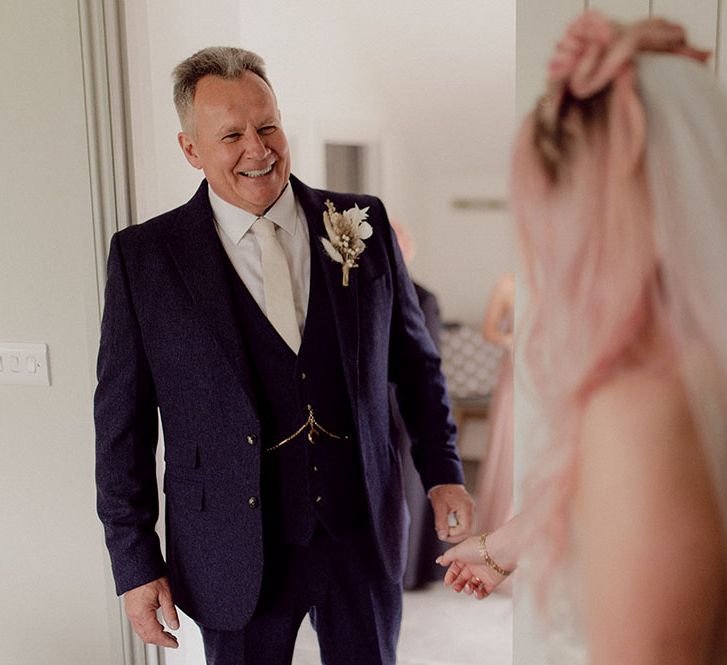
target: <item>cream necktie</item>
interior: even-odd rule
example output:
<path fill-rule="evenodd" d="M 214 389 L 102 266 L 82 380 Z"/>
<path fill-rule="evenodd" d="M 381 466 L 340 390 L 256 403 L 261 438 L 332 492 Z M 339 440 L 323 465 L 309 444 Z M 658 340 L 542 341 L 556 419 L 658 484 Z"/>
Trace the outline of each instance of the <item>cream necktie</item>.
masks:
<path fill-rule="evenodd" d="M 253 224 L 252 229 L 261 249 L 264 297 L 267 318 L 290 348 L 297 354 L 301 343 L 301 337 L 295 310 L 290 272 L 285 254 L 276 236 L 274 223 L 267 218 L 259 217 Z"/>

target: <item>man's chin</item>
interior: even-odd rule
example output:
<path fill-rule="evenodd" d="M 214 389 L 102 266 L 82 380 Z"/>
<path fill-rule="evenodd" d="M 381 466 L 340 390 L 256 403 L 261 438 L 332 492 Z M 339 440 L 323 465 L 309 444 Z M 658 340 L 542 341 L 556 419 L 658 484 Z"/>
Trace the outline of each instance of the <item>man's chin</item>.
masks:
<path fill-rule="evenodd" d="M 240 206 L 247 208 L 248 205 L 262 212 L 255 212 L 255 214 L 263 214 L 264 211 L 269 209 L 278 199 L 284 190 L 286 183 L 273 182 L 271 181 L 263 186 L 243 187 L 237 188 L 238 200 L 246 202 L 247 206 Z"/>

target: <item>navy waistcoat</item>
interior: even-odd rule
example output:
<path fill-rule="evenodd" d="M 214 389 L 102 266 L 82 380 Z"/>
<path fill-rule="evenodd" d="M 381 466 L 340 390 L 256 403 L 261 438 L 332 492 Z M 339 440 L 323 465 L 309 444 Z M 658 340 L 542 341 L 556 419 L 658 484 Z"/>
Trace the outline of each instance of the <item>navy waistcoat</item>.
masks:
<path fill-rule="evenodd" d="M 287 543 L 307 544 L 319 523 L 334 537 L 364 522 L 366 514 L 366 503 L 359 452 L 348 393 L 343 372 L 334 316 L 316 248 L 312 246 L 310 294 L 305 326 L 298 356 L 288 347 L 256 303 L 228 260 L 226 266 L 242 336 L 247 353 L 262 434 L 261 499 L 266 538 L 277 538 Z M 285 444 L 270 450 L 300 429 L 308 418 L 310 409 L 323 430 L 309 438 L 309 427 Z"/>

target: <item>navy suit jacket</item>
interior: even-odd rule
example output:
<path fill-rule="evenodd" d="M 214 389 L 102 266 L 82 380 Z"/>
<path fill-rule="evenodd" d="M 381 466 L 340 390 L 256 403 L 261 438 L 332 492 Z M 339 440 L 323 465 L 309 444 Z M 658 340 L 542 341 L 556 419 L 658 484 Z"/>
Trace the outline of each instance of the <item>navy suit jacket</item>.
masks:
<path fill-rule="evenodd" d="M 111 241 L 95 400 L 98 504 L 118 594 L 168 574 L 176 603 L 192 618 L 213 629 L 234 630 L 243 628 L 255 608 L 262 578 L 263 542 L 260 499 L 260 427 L 242 340 L 236 320 L 206 185 L 204 181 L 189 203 L 145 223 L 122 230 Z M 291 176 L 291 184 L 304 211 L 315 246 L 323 258 L 326 286 L 334 311 L 344 373 L 358 437 L 375 547 L 389 577 L 399 579 L 403 571 L 407 521 L 399 456 L 389 436 L 388 382 L 396 383 L 401 410 L 412 437 L 412 454 L 425 489 L 440 483 L 462 483 L 461 467 L 454 443 L 455 434 L 439 360 L 380 199 L 311 189 Z M 342 285 L 341 266 L 328 258 L 317 238 L 326 236 L 322 216 L 329 198 L 340 212 L 353 206 L 367 207 L 374 231 L 347 288 Z M 155 529 L 158 513 L 155 455 L 160 414 L 165 442 L 166 562 Z"/>

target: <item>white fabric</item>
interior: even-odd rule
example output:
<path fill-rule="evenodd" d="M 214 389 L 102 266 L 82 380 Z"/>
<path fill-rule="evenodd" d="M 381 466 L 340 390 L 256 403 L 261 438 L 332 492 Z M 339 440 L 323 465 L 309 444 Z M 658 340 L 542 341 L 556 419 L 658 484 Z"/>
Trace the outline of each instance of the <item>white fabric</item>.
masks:
<path fill-rule="evenodd" d="M 216 224 L 216 230 L 224 250 L 238 275 L 262 311 L 267 317 L 264 296 L 261 254 L 258 242 L 250 231 L 256 216 L 223 200 L 209 187 L 209 198 Z M 280 227 L 276 235 L 287 259 L 292 285 L 297 324 L 301 335 L 305 324 L 310 288 L 310 244 L 308 227 L 304 213 L 294 195 L 292 188 L 289 184 L 274 205 L 264 215 Z"/>
<path fill-rule="evenodd" d="M 661 55 L 648 55 L 639 60 L 640 90 L 647 116 L 647 161 L 649 182 L 654 203 L 655 229 L 670 305 L 670 322 L 684 352 L 685 361 L 682 370 L 705 449 L 709 457 L 722 512 L 724 530 L 727 534 L 727 95 L 710 69 L 686 59 Z"/>
<path fill-rule="evenodd" d="M 252 224 L 252 231 L 260 246 L 264 297 L 266 315 L 276 330 L 292 350 L 297 353 L 300 347 L 301 336 L 296 319 L 290 272 L 285 254 L 277 238 L 275 226 L 273 222 L 265 217 L 260 217 Z"/>

